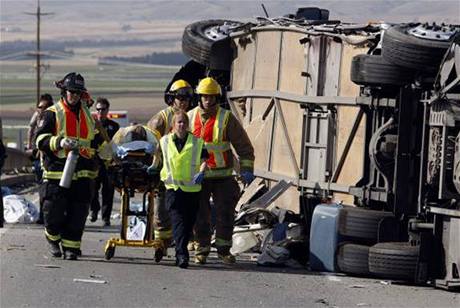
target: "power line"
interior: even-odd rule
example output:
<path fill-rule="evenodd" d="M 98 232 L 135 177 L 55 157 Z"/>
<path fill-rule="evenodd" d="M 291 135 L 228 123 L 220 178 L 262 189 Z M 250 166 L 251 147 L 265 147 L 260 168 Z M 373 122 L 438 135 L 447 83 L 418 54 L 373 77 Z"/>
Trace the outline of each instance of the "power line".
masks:
<path fill-rule="evenodd" d="M 36 103 L 38 103 L 40 98 L 40 93 L 41 73 L 41 69 L 40 56 L 41 58 L 40 49 L 40 17 L 43 16 L 49 15 L 53 15 L 55 13 L 41 13 L 40 4 L 40 0 L 37 0 L 37 11 L 34 13 L 24 12 L 28 15 L 32 15 L 36 16 L 37 20 L 36 49 Z"/>

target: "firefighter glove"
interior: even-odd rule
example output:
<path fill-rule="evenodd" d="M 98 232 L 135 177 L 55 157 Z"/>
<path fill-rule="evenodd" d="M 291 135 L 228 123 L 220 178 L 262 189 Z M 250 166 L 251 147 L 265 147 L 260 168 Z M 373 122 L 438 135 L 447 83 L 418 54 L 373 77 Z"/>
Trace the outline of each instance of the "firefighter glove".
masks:
<path fill-rule="evenodd" d="M 247 171 L 242 171 L 241 174 L 242 179 L 245 184 L 249 184 L 254 180 L 254 176 L 253 172 Z"/>
<path fill-rule="evenodd" d="M 62 148 L 66 150 L 71 150 L 78 149 L 78 142 L 75 140 L 68 138 L 64 137 L 60 142 L 61 149 Z"/>
<path fill-rule="evenodd" d="M 204 172 L 200 172 L 196 174 L 195 175 L 193 178 L 193 183 L 196 184 L 201 184 L 203 182 L 204 178 Z"/>

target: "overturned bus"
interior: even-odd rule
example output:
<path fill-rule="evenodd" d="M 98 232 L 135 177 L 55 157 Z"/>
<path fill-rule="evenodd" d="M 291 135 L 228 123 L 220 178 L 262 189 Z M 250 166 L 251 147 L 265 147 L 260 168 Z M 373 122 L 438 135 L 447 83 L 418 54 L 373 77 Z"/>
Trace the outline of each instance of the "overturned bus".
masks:
<path fill-rule="evenodd" d="M 283 179 L 290 187 L 276 200 L 276 205 L 296 211 L 304 217 L 309 244 L 310 266 L 313 270 L 341 271 L 350 274 L 367 275 L 425 283 L 448 289 L 459 289 L 460 282 L 460 26 L 413 23 L 401 24 L 350 24 L 328 20 L 328 11 L 316 8 L 302 8 L 294 15 L 278 18 L 261 18 L 249 23 L 219 20 L 209 20 L 192 23 L 183 32 L 183 50 L 192 60 L 174 78 L 185 78 L 196 84 L 201 75 L 215 76 L 226 89 L 224 104 L 228 106 L 245 127 L 255 149 L 255 174 L 272 186 Z"/>

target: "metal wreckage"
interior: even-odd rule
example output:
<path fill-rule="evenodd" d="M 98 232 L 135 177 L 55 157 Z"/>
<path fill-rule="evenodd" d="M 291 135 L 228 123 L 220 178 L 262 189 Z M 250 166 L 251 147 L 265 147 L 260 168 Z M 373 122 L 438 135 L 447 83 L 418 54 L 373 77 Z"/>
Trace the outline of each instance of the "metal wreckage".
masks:
<path fill-rule="evenodd" d="M 460 26 L 454 25 L 420 23 L 388 24 L 383 23 L 351 24 L 329 19 L 329 11 L 317 8 L 300 8 L 297 13 L 278 18 L 261 17 L 251 22 L 220 20 L 206 20 L 192 23 L 185 28 L 182 42 L 183 52 L 192 59 L 175 75 L 173 81 L 183 77 L 194 85 L 205 75 L 215 77 L 226 89 L 222 101 L 244 125 L 255 149 L 255 172 L 257 179 L 245 189 L 237 208 L 233 253 L 247 251 L 260 252 L 258 263 L 278 265 L 294 259 L 316 271 L 338 271 L 350 274 L 401 280 L 450 289 L 459 289 L 460 282 Z"/>

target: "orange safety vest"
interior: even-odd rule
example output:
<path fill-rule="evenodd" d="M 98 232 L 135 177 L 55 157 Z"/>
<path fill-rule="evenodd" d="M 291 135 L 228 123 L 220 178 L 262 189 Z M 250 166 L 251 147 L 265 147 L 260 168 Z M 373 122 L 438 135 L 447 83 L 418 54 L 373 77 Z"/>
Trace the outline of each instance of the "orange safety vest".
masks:
<path fill-rule="evenodd" d="M 189 112 L 189 116 L 191 120 L 191 130 L 194 136 L 204 139 L 205 147 L 209 153 L 209 157 L 207 161 L 207 164 L 209 168 L 205 173 L 205 177 L 226 176 L 230 176 L 232 173 L 232 168 L 229 164 L 231 152 L 230 143 L 224 134 L 228 121 L 231 112 L 220 107 L 218 107 L 216 114 L 211 117 L 203 124 L 199 110 L 199 107 L 194 109 Z M 213 171 L 213 169 L 220 169 L 218 170 Z"/>
<path fill-rule="evenodd" d="M 82 105 L 79 112 L 79 117 L 77 118 L 76 114 L 70 110 L 66 103 L 65 104 L 62 99 L 55 105 L 56 123 L 56 135 L 75 139 L 79 142 L 80 146 L 79 152 L 80 156 L 89 159 L 93 157 L 95 153 L 95 150 L 91 148 L 91 142 L 94 138 L 95 132 L 95 122 L 86 106 Z M 66 157 L 68 151 L 62 149 L 62 150 L 55 151 L 55 155 L 61 158 Z"/>

